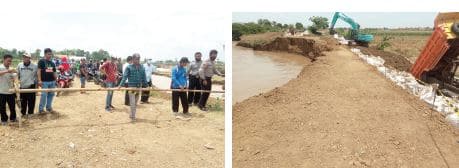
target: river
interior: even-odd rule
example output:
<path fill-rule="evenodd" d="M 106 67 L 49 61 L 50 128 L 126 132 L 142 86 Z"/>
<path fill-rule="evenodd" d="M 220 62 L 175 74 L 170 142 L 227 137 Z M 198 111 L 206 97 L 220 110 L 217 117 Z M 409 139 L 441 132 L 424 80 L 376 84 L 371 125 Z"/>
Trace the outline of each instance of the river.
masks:
<path fill-rule="evenodd" d="M 255 51 L 249 48 L 237 46 L 233 43 L 232 55 L 233 77 L 233 83 L 232 87 L 233 89 L 232 96 L 233 104 L 244 100 L 250 97 L 273 89 L 276 87 L 282 86 L 290 80 L 296 78 L 301 71 L 304 65 L 308 64 L 309 60 L 301 55 L 279 52 Z"/>

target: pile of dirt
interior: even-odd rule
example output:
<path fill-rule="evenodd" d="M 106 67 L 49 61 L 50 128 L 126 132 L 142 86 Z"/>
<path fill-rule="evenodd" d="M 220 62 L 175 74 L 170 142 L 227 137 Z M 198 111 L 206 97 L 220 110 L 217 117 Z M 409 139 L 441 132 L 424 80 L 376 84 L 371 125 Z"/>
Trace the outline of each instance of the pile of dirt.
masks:
<path fill-rule="evenodd" d="M 237 45 L 240 46 L 252 48 L 255 50 L 272 51 L 283 51 L 291 53 L 299 54 L 305 56 L 309 58 L 313 61 L 316 60 L 316 57 L 323 56 L 322 52 L 327 51 L 331 51 L 338 44 L 332 40 L 326 40 L 326 38 L 310 37 L 304 36 L 306 37 L 277 37 L 272 40 L 269 39 L 261 40 L 262 39 L 249 41 L 245 40 L 238 43 Z"/>
<path fill-rule="evenodd" d="M 356 47 L 361 50 L 363 54 L 370 55 L 379 56 L 385 60 L 385 66 L 389 66 L 401 71 L 409 71 L 412 65 L 412 63 L 404 57 L 404 56 L 389 52 L 376 49 L 377 48 L 369 47 L 371 48 L 363 47 Z"/>

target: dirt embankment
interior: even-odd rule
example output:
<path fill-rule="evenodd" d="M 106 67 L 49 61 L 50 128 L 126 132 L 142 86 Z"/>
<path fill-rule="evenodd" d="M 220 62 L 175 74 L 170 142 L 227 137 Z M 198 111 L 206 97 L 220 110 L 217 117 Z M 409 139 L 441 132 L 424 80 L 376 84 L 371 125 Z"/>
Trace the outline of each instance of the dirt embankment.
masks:
<path fill-rule="evenodd" d="M 362 51 L 362 53 L 369 55 L 379 56 L 385 60 L 385 61 L 384 65 L 392 67 L 400 71 L 409 71 L 412 65 L 412 63 L 405 57 L 401 55 L 390 52 L 379 50 L 375 49 L 377 48 L 369 47 L 371 48 L 363 47 L 356 47 Z"/>
<path fill-rule="evenodd" d="M 233 167 L 423 167 L 456 167 L 459 163 L 459 147 L 457 142 L 459 135 L 443 118 L 439 113 L 431 110 L 427 104 L 421 101 L 395 85 L 377 72 L 374 68 L 364 63 L 345 47 L 340 47 L 330 52 L 325 52 L 326 56 L 317 58 L 316 62 L 306 66 L 296 79 L 291 80 L 285 85 L 263 94 L 255 96 L 233 106 Z M 383 54 L 373 53 L 377 55 L 384 56 Z"/>
<path fill-rule="evenodd" d="M 338 44 L 333 40 L 327 39 L 330 37 L 317 37 L 313 36 L 293 37 L 282 37 L 278 34 L 271 33 L 267 34 L 258 35 L 252 35 L 247 37 L 243 37 L 241 41 L 236 45 L 251 48 L 255 50 L 272 51 L 281 51 L 298 54 L 305 56 L 309 58 L 314 62 L 318 56 L 323 56 L 322 52 L 326 51 L 330 51 Z"/>

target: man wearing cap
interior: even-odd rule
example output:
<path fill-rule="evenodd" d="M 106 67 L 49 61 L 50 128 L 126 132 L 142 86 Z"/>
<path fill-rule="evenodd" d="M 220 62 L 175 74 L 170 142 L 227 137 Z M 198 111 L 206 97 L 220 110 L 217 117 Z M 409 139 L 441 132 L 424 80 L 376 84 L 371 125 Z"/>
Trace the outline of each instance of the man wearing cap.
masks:
<path fill-rule="evenodd" d="M 115 63 L 117 58 L 111 57 L 110 61 L 105 63 L 100 67 L 100 71 L 104 74 L 106 75 L 105 82 L 107 88 L 113 88 L 116 84 L 118 73 L 117 66 Z M 112 104 L 113 92 L 113 91 L 108 91 L 107 93 L 105 109 L 108 112 L 112 111 L 110 110 L 115 108 L 114 107 Z"/>
<path fill-rule="evenodd" d="M 215 65 L 215 61 L 218 53 L 217 50 L 211 50 L 209 54 L 209 59 L 203 62 L 200 68 L 199 73 L 203 90 L 207 90 L 210 91 L 212 86 L 212 78 L 214 74 L 221 76 L 225 76 L 217 70 Z M 198 106 L 202 111 L 207 111 L 206 104 L 208 99 L 210 95 L 210 93 L 202 93 Z"/>
<path fill-rule="evenodd" d="M 16 71 L 11 67 L 12 61 L 12 55 L 7 54 L 3 56 L 3 64 L 0 65 L 0 107 L 1 123 L 2 125 L 6 125 L 8 120 L 8 116 L 6 112 L 6 105 L 7 103 L 10 111 L 10 121 L 13 122 L 17 122 L 16 118 L 15 99 L 15 94 L 8 91 L 13 88 L 13 81 Z"/>
<path fill-rule="evenodd" d="M 51 89 L 56 87 L 57 74 L 56 71 L 56 65 L 52 62 L 51 58 L 53 54 L 51 49 L 47 47 L 44 51 L 44 55 L 45 53 L 44 59 L 41 59 L 38 63 L 37 78 L 38 82 L 38 86 L 40 86 L 44 89 Z M 42 92 L 41 95 L 39 106 L 39 113 L 45 112 L 44 111 L 45 105 L 48 112 L 54 112 L 52 108 L 52 101 L 55 93 L 53 92 Z"/>
<path fill-rule="evenodd" d="M 22 55 L 23 57 L 23 62 L 18 64 L 17 70 L 18 72 L 18 77 L 20 81 L 20 88 L 23 89 L 34 89 L 36 88 L 37 76 L 37 72 L 38 68 L 37 65 L 31 62 L 31 56 L 26 53 Z M 34 92 L 30 93 L 20 93 L 21 107 L 21 113 L 24 117 L 28 114 L 33 114 L 36 100 L 36 94 L 37 93 Z"/>
<path fill-rule="evenodd" d="M 201 84 L 199 74 L 199 70 L 202 63 L 202 62 L 201 58 L 202 56 L 201 52 L 196 52 L 194 56 L 195 56 L 195 60 L 191 63 L 190 68 L 188 72 L 189 80 L 189 89 L 194 90 L 201 90 Z M 193 104 L 196 105 L 198 104 L 200 99 L 201 93 L 199 92 L 188 92 L 188 104 L 191 105 Z"/>
<path fill-rule="evenodd" d="M 152 80 L 151 78 L 153 73 L 155 72 L 156 68 L 152 63 L 151 59 L 148 59 L 144 65 L 143 65 L 145 70 L 146 78 L 146 79 L 148 86 L 145 87 L 151 87 L 152 85 Z M 150 91 L 143 91 L 142 94 L 141 99 L 141 103 L 148 103 L 149 95 L 150 95 Z"/>
<path fill-rule="evenodd" d="M 187 71 L 185 67 L 188 65 L 189 61 L 186 57 L 182 57 L 180 60 L 178 65 L 171 70 L 171 89 L 186 89 L 187 85 Z M 183 110 L 183 114 L 188 115 L 188 109 L 189 107 L 187 97 L 187 93 L 184 91 L 173 91 L 172 94 L 172 106 L 173 114 L 176 115 L 178 114 L 179 104 L 179 99 L 181 103 Z"/>
<path fill-rule="evenodd" d="M 145 71 L 143 67 L 140 63 L 140 56 L 138 53 L 134 53 L 132 57 L 132 64 L 128 65 L 126 68 L 124 74 L 123 72 L 123 77 L 118 87 L 119 88 L 120 88 L 124 85 L 126 81 L 129 88 L 142 88 L 142 87 L 147 85 L 145 73 Z M 139 92 L 137 91 L 129 91 L 129 100 L 131 113 L 130 116 L 132 122 L 136 121 L 136 104 L 139 97 Z"/>

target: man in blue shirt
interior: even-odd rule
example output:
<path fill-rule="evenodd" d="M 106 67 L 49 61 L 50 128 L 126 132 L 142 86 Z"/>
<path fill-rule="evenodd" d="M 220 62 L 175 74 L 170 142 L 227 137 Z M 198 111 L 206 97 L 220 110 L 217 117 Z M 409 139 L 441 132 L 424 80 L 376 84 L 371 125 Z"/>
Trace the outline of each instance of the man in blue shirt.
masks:
<path fill-rule="evenodd" d="M 178 65 L 172 69 L 171 74 L 171 80 L 172 78 L 171 84 L 171 88 L 174 89 L 182 89 L 182 90 L 187 88 L 187 71 L 185 67 L 188 65 L 189 61 L 186 57 L 182 57 L 180 60 Z M 176 115 L 178 114 L 179 104 L 179 99 L 180 99 L 182 106 L 184 115 L 189 115 L 188 110 L 189 105 L 188 107 L 187 93 L 184 91 L 173 91 L 172 94 L 172 106 L 173 114 Z"/>

